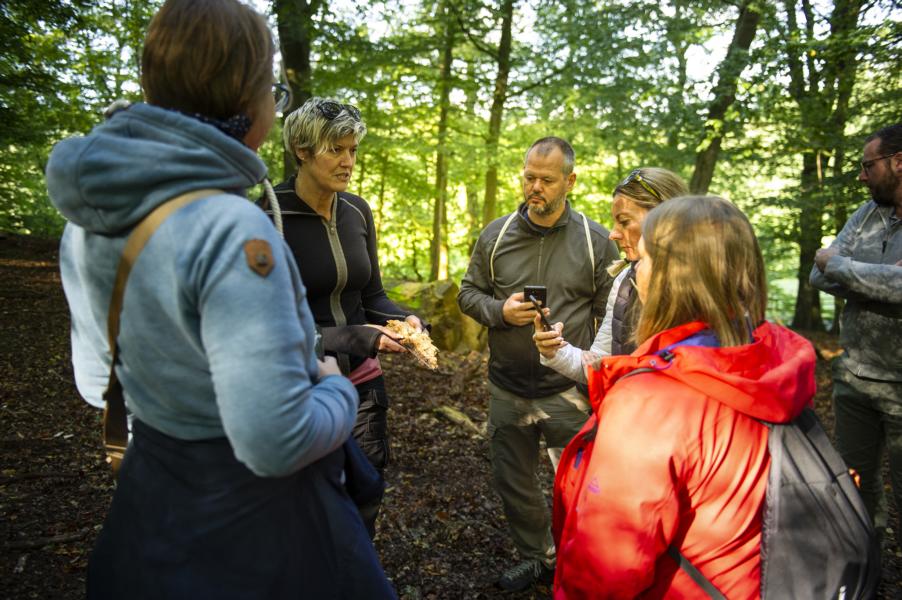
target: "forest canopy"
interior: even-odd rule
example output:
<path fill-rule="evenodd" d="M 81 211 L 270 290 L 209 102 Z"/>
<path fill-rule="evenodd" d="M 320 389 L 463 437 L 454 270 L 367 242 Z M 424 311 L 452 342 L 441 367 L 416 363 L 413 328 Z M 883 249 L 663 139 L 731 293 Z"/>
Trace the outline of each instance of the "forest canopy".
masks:
<path fill-rule="evenodd" d="M 520 203 L 519 176 L 526 148 L 536 138 L 554 134 L 570 140 L 576 151 L 577 184 L 570 198 L 576 209 L 609 226 L 611 190 L 635 166 L 661 166 L 682 174 L 694 192 L 722 195 L 743 208 L 756 228 L 769 269 L 771 315 L 807 329 L 820 329 L 834 308 L 806 284 L 815 251 L 838 231 L 849 214 L 869 197 L 857 179 L 863 140 L 877 128 L 902 121 L 902 11 L 896 0 L 734 0 L 594 1 L 576 0 L 406 0 L 399 2 L 307 0 L 258 0 L 252 4 L 267 15 L 280 44 L 280 67 L 274 75 L 292 87 L 295 107 L 311 96 L 332 97 L 359 107 L 370 132 L 363 141 L 350 190 L 368 200 L 376 216 L 382 266 L 387 279 L 431 280 L 461 277 L 480 228 Z M 102 109 L 118 98 L 140 101 L 139 66 L 143 32 L 160 2 L 152 0 L 7 0 L 0 8 L 0 230 L 49 237 L 60 235 L 64 222 L 48 202 L 43 173 L 52 144 L 67 136 L 85 134 L 102 119 Z M 261 153 L 275 182 L 292 173 L 283 154 L 278 123 Z"/>

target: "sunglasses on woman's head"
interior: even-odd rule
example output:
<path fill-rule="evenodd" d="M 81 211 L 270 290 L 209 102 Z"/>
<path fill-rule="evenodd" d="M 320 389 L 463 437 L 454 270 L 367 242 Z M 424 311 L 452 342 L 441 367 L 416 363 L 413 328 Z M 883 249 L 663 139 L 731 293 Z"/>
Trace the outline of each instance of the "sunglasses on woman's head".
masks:
<path fill-rule="evenodd" d="M 655 190 L 651 186 L 642 176 L 640 169 L 635 169 L 617 186 L 621 188 L 635 180 L 647 191 L 660 201 L 663 201 L 661 195 Z"/>
<path fill-rule="evenodd" d="M 359 109 L 353 105 L 340 103 L 332 101 L 322 101 L 316 104 L 316 108 L 322 117 L 328 120 L 333 120 L 339 116 L 343 110 L 347 112 L 350 117 L 355 121 L 360 121 L 361 117 Z"/>

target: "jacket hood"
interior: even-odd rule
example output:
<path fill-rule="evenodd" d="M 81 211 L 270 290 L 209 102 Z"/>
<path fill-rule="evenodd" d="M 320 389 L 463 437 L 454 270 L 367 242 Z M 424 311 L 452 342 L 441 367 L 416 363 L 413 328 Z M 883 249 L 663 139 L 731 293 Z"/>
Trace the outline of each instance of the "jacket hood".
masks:
<path fill-rule="evenodd" d="M 812 345 L 803 337 L 783 327 L 766 322 L 753 331 L 753 343 L 736 347 L 676 346 L 669 361 L 659 356 L 658 352 L 706 328 L 705 323 L 693 322 L 661 332 L 648 340 L 631 355 L 610 357 L 603 360 L 598 370 L 590 372 L 590 386 L 600 386 L 601 394 L 594 390 L 591 399 L 595 412 L 606 393 L 619 379 L 640 368 L 653 369 L 664 375 L 680 381 L 701 393 L 755 419 L 776 423 L 790 422 L 811 402 L 816 390 L 815 373 L 816 356 Z"/>
<path fill-rule="evenodd" d="M 47 167 L 47 183 L 51 201 L 67 219 L 93 233 L 114 234 L 134 225 L 159 204 L 175 196 L 198 189 L 215 188 L 243 195 L 247 188 L 261 181 L 266 173 L 266 167 L 254 151 L 210 125 L 180 113 L 139 103 L 115 113 L 86 136 L 64 139 L 53 148 Z"/>

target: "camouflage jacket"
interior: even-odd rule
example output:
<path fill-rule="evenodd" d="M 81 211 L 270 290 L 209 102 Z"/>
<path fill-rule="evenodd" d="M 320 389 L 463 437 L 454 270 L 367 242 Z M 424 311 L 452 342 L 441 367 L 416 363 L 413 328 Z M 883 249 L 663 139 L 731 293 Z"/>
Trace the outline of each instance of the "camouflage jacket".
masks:
<path fill-rule="evenodd" d="M 810 276 L 810 283 L 816 288 L 847 300 L 840 322 L 840 342 L 845 350 L 845 366 L 857 376 L 885 381 L 902 382 L 902 266 L 896 265 L 902 258 L 902 220 L 895 217 L 894 206 L 878 206 L 874 201 L 869 201 L 858 209 L 849 219 L 831 246 L 839 251 L 827 262 L 824 273 L 814 266 Z"/>

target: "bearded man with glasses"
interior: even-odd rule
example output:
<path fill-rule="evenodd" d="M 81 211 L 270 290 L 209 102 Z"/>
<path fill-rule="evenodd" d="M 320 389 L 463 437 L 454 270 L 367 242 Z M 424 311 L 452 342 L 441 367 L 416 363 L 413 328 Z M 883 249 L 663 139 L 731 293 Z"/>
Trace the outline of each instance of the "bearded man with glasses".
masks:
<path fill-rule="evenodd" d="M 881 469 L 882 454 L 888 452 L 893 493 L 897 510 L 902 510 L 902 224 L 902 127 L 902 122 L 882 129 L 867 138 L 863 151 L 859 178 L 868 188 L 872 198 L 852 215 L 830 247 L 817 252 L 810 279 L 814 287 L 846 300 L 840 323 L 840 341 L 845 353 L 833 363 L 834 405 L 838 449 L 848 465 L 860 474 L 862 496 L 880 536 L 887 530 L 887 509 Z"/>

